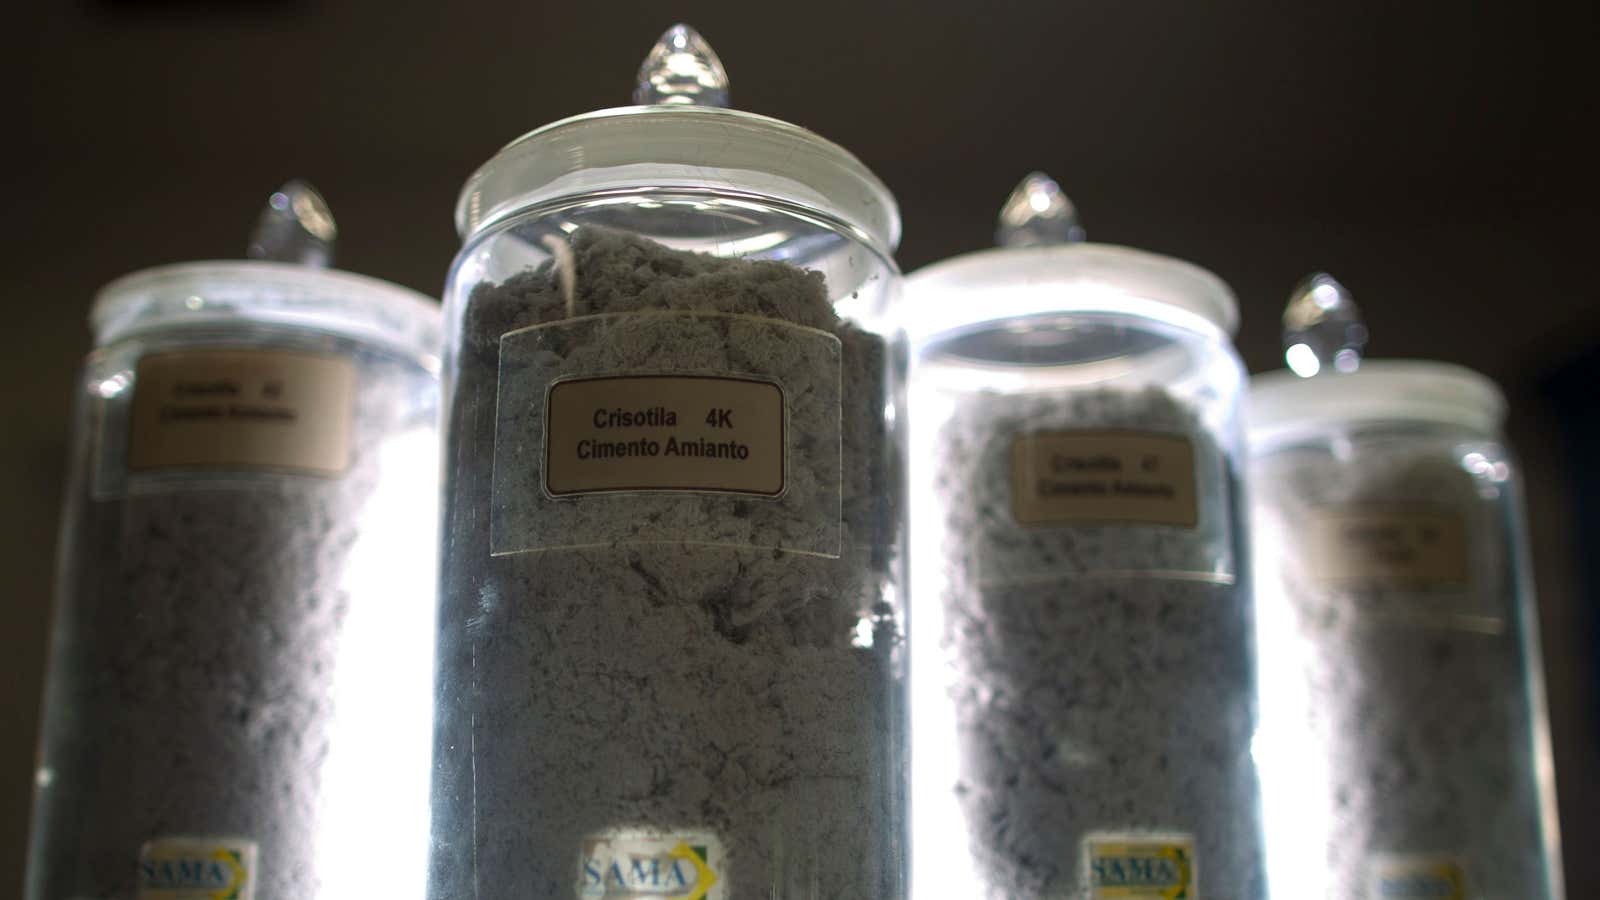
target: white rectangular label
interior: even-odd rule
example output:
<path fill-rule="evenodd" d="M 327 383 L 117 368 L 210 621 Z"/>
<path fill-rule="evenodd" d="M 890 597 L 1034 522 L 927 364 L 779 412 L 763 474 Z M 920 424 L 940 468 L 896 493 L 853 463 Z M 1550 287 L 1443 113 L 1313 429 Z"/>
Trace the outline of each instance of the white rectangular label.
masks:
<path fill-rule="evenodd" d="M 137 363 L 129 433 L 128 466 L 132 472 L 176 468 L 222 468 L 288 470 L 321 475 L 339 475 L 349 464 L 355 377 L 353 362 L 345 358 L 265 350 L 206 350 L 151 354 Z"/>
<path fill-rule="evenodd" d="M 580 900 L 728 900 L 722 844 L 714 834 L 699 831 L 661 832 L 638 829 L 617 829 L 591 836 L 583 841 L 577 895 Z"/>
<path fill-rule="evenodd" d="M 660 375 L 568 379 L 553 383 L 548 394 L 544 469 L 546 490 L 555 497 L 602 491 L 709 491 L 743 493 L 769 497 L 781 495 L 785 482 L 785 406 L 782 388 L 770 381 L 729 377 Z"/>
<path fill-rule="evenodd" d="M 637 312 L 578 317 L 509 332 L 501 337 L 490 515 L 490 551 L 495 555 L 631 543 L 707 543 L 836 557 L 842 548 L 842 343 L 833 334 L 769 319 L 713 313 Z"/>
<path fill-rule="evenodd" d="M 1468 896 L 1464 868 L 1459 861 L 1448 857 L 1392 855 L 1380 855 L 1373 858 L 1369 866 L 1368 900 L 1467 900 Z"/>
<path fill-rule="evenodd" d="M 1090 900 L 1194 900 L 1199 897 L 1197 863 L 1192 836 L 1180 833 L 1096 833 L 1084 838 L 1084 854 Z"/>
<path fill-rule="evenodd" d="M 1465 584 L 1468 576 L 1465 528 L 1460 517 L 1425 507 L 1368 505 L 1339 508 L 1314 514 L 1309 520 L 1307 572 L 1316 580 L 1329 583 L 1370 582 L 1408 584 Z"/>
<path fill-rule="evenodd" d="M 235 838 L 174 837 L 150 841 L 141 848 L 138 866 L 136 900 L 251 900 L 255 895 L 257 847 L 254 842 Z"/>
<path fill-rule="evenodd" d="M 1012 510 L 1017 522 L 1026 525 L 1052 525 L 1110 523 L 1116 522 L 1194 527 L 1198 521 L 1194 451 L 1190 441 L 1183 436 L 1134 431 L 1101 430 L 1035 433 L 1017 436 L 1012 445 Z"/>

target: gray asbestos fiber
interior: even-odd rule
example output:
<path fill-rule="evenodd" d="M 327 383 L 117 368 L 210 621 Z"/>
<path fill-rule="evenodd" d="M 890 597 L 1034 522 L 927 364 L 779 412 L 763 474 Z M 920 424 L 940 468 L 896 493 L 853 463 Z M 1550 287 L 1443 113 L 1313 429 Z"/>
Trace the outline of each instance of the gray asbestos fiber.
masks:
<path fill-rule="evenodd" d="M 943 643 L 960 755 L 955 783 L 984 897 L 997 899 L 1086 897 L 1082 842 L 1092 833 L 1191 835 L 1195 845 L 1201 896 L 1245 900 L 1263 897 L 1256 784 L 1249 750 L 1254 721 L 1249 590 L 1236 579 L 1241 531 L 1232 463 L 1193 413 L 1165 392 L 1151 388 L 1133 391 L 1099 389 L 1007 394 L 986 391 L 961 395 L 933 437 L 945 570 Z M 1194 448 L 1199 516 L 1197 527 L 1114 524 L 1023 526 L 1011 514 L 1011 444 L 1018 435 L 1083 429 L 1133 430 L 1186 437 Z"/>
<path fill-rule="evenodd" d="M 252 333 L 249 349 L 333 352 L 353 359 L 357 383 L 349 469 L 337 478 L 249 472 L 163 475 L 101 500 L 90 496 L 97 453 L 109 454 L 109 468 L 121 469 L 125 433 L 80 434 L 69 501 L 30 877 L 29 900 L 133 899 L 141 845 L 150 840 L 175 837 L 241 838 L 259 844 L 254 900 L 306 900 L 320 896 L 329 864 L 324 828 L 331 787 L 322 776 L 346 718 L 377 726 L 389 720 L 337 703 L 342 678 L 390 681 L 423 664 L 409 654 L 354 660 L 339 651 L 352 640 L 382 644 L 389 633 L 425 634 L 431 554 L 411 552 L 433 534 L 434 497 L 430 483 L 437 380 L 420 365 L 314 336 L 264 338 Z M 395 545 L 375 533 L 368 510 L 379 493 L 416 517 L 409 527 L 422 538 Z M 363 591 L 351 572 L 360 553 L 366 566 L 381 553 L 402 590 Z M 421 442 L 422 458 L 385 458 L 386 441 L 404 433 Z M 128 392 L 115 401 L 89 400 L 95 425 L 121 420 L 104 410 L 128 402 Z M 382 633 L 352 635 L 347 625 L 358 615 Z M 421 805 L 397 783 L 393 799 Z M 163 349 L 196 349 L 179 337 Z M 365 810 L 372 817 L 392 814 L 382 807 Z"/>
<path fill-rule="evenodd" d="M 1325 822 L 1323 846 L 1307 848 L 1326 873 L 1328 900 L 1357 900 L 1368 895 L 1369 866 L 1384 855 L 1451 859 L 1464 868 L 1473 900 L 1536 900 L 1547 896 L 1532 727 L 1537 710 L 1531 708 L 1510 485 L 1490 477 L 1504 450 L 1479 436 L 1425 428 L 1354 435 L 1339 453 L 1317 440 L 1258 455 L 1252 467 L 1257 525 L 1275 552 L 1260 561 L 1261 603 L 1278 605 L 1295 651 L 1265 677 L 1295 682 L 1302 698 L 1281 724 L 1315 747 L 1316 757 L 1291 762 L 1292 784 L 1276 786 L 1302 794 L 1310 783 L 1316 808 L 1296 811 L 1304 820 Z M 1375 582 L 1334 585 L 1318 578 L 1309 565 L 1306 524 L 1328 510 L 1370 507 L 1427 509 L 1459 520 L 1466 538 L 1465 584 Z M 1475 451 L 1488 461 L 1482 474 L 1469 473 L 1462 460 Z"/>
<path fill-rule="evenodd" d="M 779 263 L 721 259 L 676 251 L 623 234 L 584 229 L 574 236 L 575 314 L 678 312 L 684 317 L 651 320 L 672 338 L 640 341 L 638 316 L 593 320 L 514 375 L 534 379 L 568 371 L 758 373 L 795 385 L 826 376 L 842 380 L 843 408 L 791 398 L 790 506 L 704 493 L 589 495 L 553 510 L 564 532 L 614 534 L 610 545 L 490 556 L 490 508 L 541 497 L 539 455 L 495 472 L 496 409 L 518 385 L 501 384 L 503 334 L 568 316 L 550 265 L 474 287 L 464 309 L 448 426 L 447 545 L 443 580 L 431 894 L 434 900 L 574 897 L 583 839 L 621 829 L 714 833 L 727 851 L 720 878 L 730 897 L 885 898 L 900 892 L 898 629 L 887 592 L 898 547 L 896 484 L 884 418 L 887 364 L 883 341 L 836 318 L 821 276 Z M 836 356 L 819 357 L 736 319 L 708 312 L 804 325 L 838 337 Z M 815 542 L 832 534 L 839 558 L 781 552 L 773 547 Z M 842 433 L 840 452 L 806 445 L 807 435 Z M 803 502 L 815 488 L 831 486 L 834 502 Z M 673 542 L 673 534 L 692 534 L 699 543 Z M 529 548 L 553 540 L 528 535 Z"/>

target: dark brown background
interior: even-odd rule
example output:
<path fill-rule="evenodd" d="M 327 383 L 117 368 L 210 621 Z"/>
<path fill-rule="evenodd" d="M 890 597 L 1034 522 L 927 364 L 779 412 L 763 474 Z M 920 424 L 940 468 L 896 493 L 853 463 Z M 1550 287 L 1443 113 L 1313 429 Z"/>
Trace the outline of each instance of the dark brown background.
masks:
<path fill-rule="evenodd" d="M 1092 238 L 1171 253 L 1213 268 L 1239 291 L 1245 317 L 1239 343 L 1253 371 L 1278 366 L 1277 315 L 1289 286 L 1314 266 L 1329 268 L 1356 292 L 1370 319 L 1376 355 L 1443 358 L 1481 369 L 1504 383 L 1514 406 L 1510 432 L 1525 459 L 1573 898 L 1587 897 L 1600 880 L 1600 791 L 1591 778 L 1595 756 L 1593 613 L 1576 591 L 1569 474 L 1539 384 L 1544 372 L 1600 338 L 1594 273 L 1595 146 L 1589 142 L 1596 7 L 1590 3 L 1166 2 L 900 3 L 380 3 L 367 0 L 226 3 L 82 0 L 4 11 L 0 29 L 5 197 L 3 267 L 10 320 L 0 376 L 0 553 L 8 589 L 0 603 L 5 678 L 0 681 L 0 873 L 20 874 L 71 382 L 88 339 L 83 317 L 94 288 L 129 270 L 180 260 L 239 256 L 258 205 L 279 181 L 302 174 L 322 187 L 342 224 L 341 266 L 437 293 L 455 246 L 449 211 L 464 177 L 506 140 L 557 117 L 626 102 L 640 57 L 673 16 L 695 23 L 719 50 L 734 80 L 735 105 L 806 125 L 852 149 L 898 193 L 907 228 L 901 261 L 907 269 L 988 243 L 998 202 L 1030 167 L 1053 172 L 1080 205 Z"/>

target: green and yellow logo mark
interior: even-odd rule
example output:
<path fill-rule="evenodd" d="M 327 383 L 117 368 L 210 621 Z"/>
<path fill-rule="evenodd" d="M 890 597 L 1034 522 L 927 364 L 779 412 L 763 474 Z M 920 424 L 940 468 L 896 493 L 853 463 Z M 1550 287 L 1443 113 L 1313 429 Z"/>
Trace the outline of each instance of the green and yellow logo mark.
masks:
<path fill-rule="evenodd" d="M 1192 840 L 1185 836 L 1174 837 L 1144 838 L 1122 835 L 1089 838 L 1086 842 L 1090 900 L 1196 900 L 1196 863 Z"/>
<path fill-rule="evenodd" d="M 715 866 L 720 864 L 721 846 L 714 836 L 700 834 L 664 834 L 638 830 L 624 829 L 592 837 L 584 842 L 577 895 L 580 900 L 724 900 L 726 893 Z"/>
<path fill-rule="evenodd" d="M 198 839 L 164 839 L 147 843 L 141 850 L 138 872 L 138 900 L 251 900 L 253 894 L 252 871 L 254 867 L 255 845 L 251 842 Z"/>

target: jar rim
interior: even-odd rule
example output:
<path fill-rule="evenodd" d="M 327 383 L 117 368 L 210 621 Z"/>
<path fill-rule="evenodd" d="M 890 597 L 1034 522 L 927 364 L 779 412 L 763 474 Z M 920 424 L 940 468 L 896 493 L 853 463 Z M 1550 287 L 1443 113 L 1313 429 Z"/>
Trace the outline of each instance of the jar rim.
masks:
<path fill-rule="evenodd" d="M 471 175 L 460 193 L 455 212 L 456 228 L 463 242 L 524 210 L 577 195 L 631 188 L 720 188 L 816 209 L 856 229 L 859 236 L 887 257 L 899 245 L 901 224 L 896 200 L 882 181 L 846 149 L 798 125 L 748 112 L 699 105 L 625 106 L 595 111 L 549 123 L 510 142 Z"/>
<path fill-rule="evenodd" d="M 1119 245 L 1078 243 L 1060 245 L 992 248 L 959 255 L 929 265 L 909 275 L 898 317 L 914 342 L 986 322 L 1065 313 L 1121 313 L 1176 322 L 1197 331 L 1219 333 L 1225 339 L 1237 332 L 1239 314 L 1236 296 L 1222 279 L 1204 268 L 1179 259 Z"/>
<path fill-rule="evenodd" d="M 111 281 L 96 293 L 88 318 L 97 348 L 136 334 L 182 328 L 260 323 L 318 331 L 383 345 L 437 367 L 443 319 L 437 303 L 425 295 L 382 280 L 340 270 L 320 269 L 290 263 L 250 260 L 185 262 L 140 270 Z"/>
<path fill-rule="evenodd" d="M 1285 369 L 1252 377 L 1246 406 L 1250 442 L 1261 447 L 1293 435 L 1314 432 L 1351 423 L 1384 421 L 1454 425 L 1489 434 L 1498 432 L 1508 411 L 1503 393 L 1493 380 L 1466 367 L 1444 362 L 1421 360 L 1368 360 L 1356 372 L 1302 378 Z"/>

